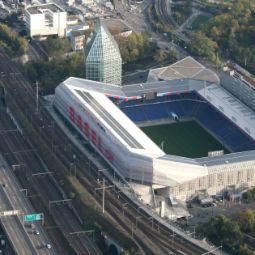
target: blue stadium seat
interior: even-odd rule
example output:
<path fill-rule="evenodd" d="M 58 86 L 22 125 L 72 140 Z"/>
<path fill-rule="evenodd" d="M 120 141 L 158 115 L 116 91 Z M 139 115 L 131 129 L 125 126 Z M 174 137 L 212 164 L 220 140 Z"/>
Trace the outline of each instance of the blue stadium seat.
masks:
<path fill-rule="evenodd" d="M 180 119 L 190 117 L 196 119 L 200 124 L 217 137 L 220 141 L 234 152 L 255 149 L 255 141 L 238 128 L 236 125 L 226 118 L 223 114 L 194 92 L 187 94 L 158 97 L 155 99 L 142 102 L 137 100 L 133 101 L 122 102 L 119 106 L 126 115 L 132 120 L 136 122 L 169 118 L 172 118 L 172 113 L 177 114 Z"/>

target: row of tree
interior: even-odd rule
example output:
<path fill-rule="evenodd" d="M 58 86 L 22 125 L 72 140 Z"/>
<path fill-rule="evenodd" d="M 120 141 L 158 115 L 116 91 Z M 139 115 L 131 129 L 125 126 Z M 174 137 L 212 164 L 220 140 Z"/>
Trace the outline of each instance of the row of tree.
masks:
<path fill-rule="evenodd" d="M 177 24 L 181 25 L 192 13 L 192 2 L 190 0 L 186 0 L 181 2 L 183 3 L 181 4 L 176 4 L 171 7 L 171 9 L 173 17 L 177 23 Z"/>
<path fill-rule="evenodd" d="M 0 24 L 0 44 L 1 46 L 6 48 L 6 49 L 11 55 L 16 56 L 20 56 L 24 54 L 28 51 L 28 43 L 26 39 L 19 37 L 17 33 L 4 24 Z"/>
<path fill-rule="evenodd" d="M 255 188 L 253 188 L 247 191 L 242 194 L 242 198 L 247 202 L 250 202 L 255 200 Z"/>
<path fill-rule="evenodd" d="M 119 47 L 123 62 L 124 63 L 132 62 L 146 58 L 147 58 L 154 55 L 157 48 L 157 47 L 156 43 L 150 40 L 150 36 L 149 34 L 145 32 L 141 33 L 133 33 L 127 37 L 119 36 L 115 37 Z"/>
<path fill-rule="evenodd" d="M 220 62 L 218 58 L 218 51 L 219 47 L 218 44 L 203 33 L 202 32 L 198 32 L 192 35 L 190 44 L 188 46 L 188 50 L 194 55 L 200 57 L 206 58 L 210 60 L 215 64 L 220 64 Z"/>
<path fill-rule="evenodd" d="M 82 53 L 76 53 L 71 56 L 64 58 L 54 58 L 50 61 L 45 60 L 33 61 L 26 63 L 23 67 L 24 74 L 33 82 L 38 81 L 42 89 L 45 94 L 53 93 L 56 86 L 61 82 L 71 76 L 84 78 L 85 67 L 84 66 L 84 58 Z"/>
<path fill-rule="evenodd" d="M 237 255 L 254 255 L 254 253 L 242 243 L 244 235 L 244 233 L 249 233 L 255 230 L 255 214 L 254 210 L 250 209 L 245 209 L 245 210 L 237 214 L 235 220 L 230 219 L 223 215 L 218 215 L 210 219 L 210 221 L 202 224 L 198 227 L 198 231 L 202 234 L 217 246 L 222 245 L 230 254 Z"/>
<path fill-rule="evenodd" d="M 209 19 L 207 23 L 202 26 L 202 35 L 208 37 L 213 42 L 217 44 L 220 51 L 223 56 L 231 58 L 238 63 L 255 73 L 255 29 L 255 1 L 247 0 L 237 0 L 233 2 L 232 7 L 210 19 Z"/>

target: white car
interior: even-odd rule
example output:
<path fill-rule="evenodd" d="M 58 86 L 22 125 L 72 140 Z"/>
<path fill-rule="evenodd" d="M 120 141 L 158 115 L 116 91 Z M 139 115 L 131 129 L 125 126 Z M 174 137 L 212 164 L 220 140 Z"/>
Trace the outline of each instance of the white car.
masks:
<path fill-rule="evenodd" d="M 34 233 L 35 235 L 39 235 L 41 233 L 37 230 L 35 230 Z"/>
<path fill-rule="evenodd" d="M 51 249 L 51 244 L 46 244 L 46 248 L 49 249 Z"/>

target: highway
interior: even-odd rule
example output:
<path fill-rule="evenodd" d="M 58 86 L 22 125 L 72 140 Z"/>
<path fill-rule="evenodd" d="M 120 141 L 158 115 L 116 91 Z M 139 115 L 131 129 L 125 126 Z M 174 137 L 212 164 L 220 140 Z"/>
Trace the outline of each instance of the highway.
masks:
<path fill-rule="evenodd" d="M 34 94 L 32 89 L 15 67 L 3 55 L 2 58 L 6 63 L 2 69 L 5 73 L 16 73 L 14 77 L 10 77 L 3 82 L 8 90 L 8 104 L 11 104 L 13 109 L 22 109 L 22 111 L 18 111 L 17 114 L 23 112 L 24 123 L 30 122 L 31 138 L 36 129 L 37 139 L 41 144 L 41 148 L 36 147 L 43 154 L 45 150 L 51 150 L 55 156 L 51 158 L 51 164 L 58 166 L 58 172 L 62 175 L 70 174 L 70 163 L 74 161 L 73 155 L 76 155 L 76 175 L 83 186 L 100 205 L 102 203 L 100 191 L 95 194 L 95 188 L 100 187 L 97 181 L 100 169 L 104 168 L 106 165 L 97 158 L 100 162 L 95 165 L 95 159 L 89 153 L 89 149 L 85 154 L 73 144 L 73 140 L 69 139 L 49 114 L 41 101 L 40 104 L 40 114 L 32 114 L 34 111 Z M 203 254 L 205 250 L 191 243 L 152 219 L 151 217 L 138 208 L 123 194 L 116 188 L 115 192 L 111 191 L 106 191 L 106 211 L 116 222 L 120 226 L 133 238 L 139 248 L 141 253 L 146 255 L 155 254 L 181 254 L 194 255 Z M 35 167 L 35 162 L 31 162 L 31 152 L 25 161 L 33 170 Z M 47 178 L 42 178 L 35 184 L 39 186 Z M 41 190 L 43 196 L 49 196 L 48 192 Z M 55 188 L 46 186 L 44 189 L 50 190 Z M 48 201 L 58 199 L 57 198 L 47 198 Z M 60 207 L 55 206 L 54 210 Z M 38 168 L 39 172 L 43 170 Z"/>
<path fill-rule="evenodd" d="M 1 223 L 4 229 L 8 236 L 13 248 L 14 248 L 17 253 L 17 254 L 26 255 L 35 255 L 36 251 L 31 242 L 28 236 L 28 234 L 25 230 L 17 216 L 2 216 L 1 219 Z M 6 211 L 13 210 L 13 208 L 5 192 L 3 187 L 1 185 L 0 190 L 0 208 L 1 212 Z"/>
<path fill-rule="evenodd" d="M 23 215 L 26 214 L 35 213 L 34 210 L 25 195 L 20 186 L 17 182 L 16 178 L 6 162 L 0 154 L 1 169 L 0 174 L 0 179 L 2 183 L 2 187 L 5 186 L 4 189 L 12 205 L 13 209 L 21 211 L 18 217 L 19 220 L 22 225 L 22 228 L 24 228 L 23 219 Z M 26 233 L 28 234 L 29 240 L 32 244 L 35 250 L 36 250 L 36 254 L 46 254 L 53 255 L 57 253 L 52 249 L 46 249 L 45 245 L 49 243 L 49 239 L 45 231 L 42 227 L 40 222 L 39 224 L 34 222 L 35 229 L 31 229 L 31 225 L 29 223 L 25 229 Z M 18 247 L 24 243 L 22 241 L 19 245 L 15 245 L 14 247 L 19 253 L 21 249 L 26 255 L 26 251 L 25 247 Z M 39 231 L 39 235 L 35 235 L 35 230 Z M 14 237 L 10 236 L 10 240 Z M 8 234 L 8 228 L 7 231 Z"/>

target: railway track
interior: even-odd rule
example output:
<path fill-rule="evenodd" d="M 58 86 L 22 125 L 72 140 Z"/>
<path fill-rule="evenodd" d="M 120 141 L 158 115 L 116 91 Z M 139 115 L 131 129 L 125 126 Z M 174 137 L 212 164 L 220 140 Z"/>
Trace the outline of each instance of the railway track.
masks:
<path fill-rule="evenodd" d="M 9 134 L 1 134 L 1 144 L 0 149 L 11 165 L 26 165 L 26 175 L 28 178 L 33 178 L 34 185 L 38 194 L 44 194 L 44 198 L 45 202 L 52 201 L 60 200 L 63 198 L 59 192 L 48 177 L 31 177 L 32 174 L 41 173 L 44 171 L 40 162 L 34 152 L 30 150 L 30 146 L 23 142 L 20 136 L 19 132 L 12 132 Z M 59 205 L 51 209 L 51 213 L 57 218 L 62 220 L 57 220 L 57 224 L 61 225 L 61 230 L 65 233 L 82 230 L 77 221 L 75 220 L 70 221 L 70 209 L 65 205 Z M 82 245 L 83 242 L 85 242 L 87 238 L 80 239 L 79 237 L 74 238 L 69 235 L 67 235 L 68 240 L 72 243 L 75 250 L 77 254 L 88 254 L 90 255 L 99 254 L 99 253 L 90 242 L 86 242 L 86 246 Z M 7 130 L 10 128 L 14 128 L 12 122 L 6 118 L 5 121 L 1 121 L 0 130 Z M 4 118 L 1 115 L 1 120 Z M 45 190 L 49 191 L 46 194 Z"/>
<path fill-rule="evenodd" d="M 45 170 L 35 151 L 31 150 L 30 144 L 22 137 L 18 131 L 17 132 L 3 133 L 1 135 L 1 150 L 3 154 L 7 159 L 10 165 L 26 165 L 26 175 L 32 176 L 34 174 L 45 172 Z M 55 215 L 55 220 L 61 228 L 72 245 L 77 254 L 89 254 L 87 255 L 101 254 L 89 238 L 85 236 L 81 237 L 79 236 L 74 238 L 68 233 L 82 230 L 82 228 L 68 206 L 62 206 L 64 205 L 55 207 L 51 211 L 52 215 Z M 46 205 L 50 201 L 62 200 L 63 198 L 59 191 L 55 186 L 50 177 L 46 176 L 47 177 L 33 177 L 34 186 L 38 194 L 43 194 L 44 201 Z M 22 89 L 23 93 L 17 94 L 19 91 L 16 86 L 11 93 L 13 97 L 21 96 L 22 98 L 20 106 L 22 106 L 27 110 L 31 108 L 31 104 L 27 103 L 32 101 L 30 96 L 33 91 L 21 78 L 19 81 L 19 85 Z M 16 128 L 8 117 L 1 118 L 1 119 L 1 130 L 12 130 Z M 30 120 L 31 124 L 35 126 L 34 122 L 38 121 L 41 125 L 42 119 L 35 119 L 36 116 L 30 115 L 26 112 L 28 118 L 32 116 Z M 12 84 L 11 80 L 7 79 L 4 84 L 10 93 L 8 86 Z M 16 70 L 11 69 L 12 76 L 17 76 Z M 5 66 L 5 72 L 6 70 L 6 65 Z"/>
<path fill-rule="evenodd" d="M 23 109 L 24 116 L 29 120 L 32 127 L 37 130 L 41 137 L 55 155 L 60 161 L 66 174 L 70 174 L 68 170 L 71 162 L 73 161 L 72 155 L 77 155 L 76 165 L 77 171 L 77 176 L 79 180 L 90 194 L 101 204 L 101 194 L 94 196 L 95 187 L 98 187 L 97 179 L 98 175 L 98 171 L 93 162 L 89 163 L 90 169 L 84 168 L 88 163 L 88 159 L 74 146 L 66 139 L 62 139 L 66 136 L 61 129 L 57 127 L 54 121 L 44 108 L 40 108 L 40 114 L 34 114 L 35 94 L 30 84 L 28 84 L 24 78 L 19 72 L 16 67 L 11 64 L 7 59 L 8 64 L 4 65 L 3 71 L 11 73 L 13 77 L 5 82 L 4 83 L 11 97 L 15 98 L 15 104 Z M 110 215 L 133 237 L 143 254 L 171 254 L 170 251 L 174 254 L 201 254 L 205 251 L 193 245 L 177 235 L 172 238 L 169 231 L 159 224 L 157 230 L 152 231 L 151 222 L 146 215 L 140 211 L 135 206 L 131 206 L 131 201 L 127 201 L 127 198 L 117 190 L 119 199 L 116 194 L 106 191 L 106 196 L 107 200 L 106 207 L 106 212 Z M 121 214 L 123 207 L 123 203 L 129 203 L 128 209 L 125 209 L 125 218 Z M 137 216 L 142 216 L 138 224 L 138 228 L 134 229 L 134 223 L 137 219 Z M 24 162 L 29 159 L 25 158 Z M 32 166 L 35 163 L 31 162 Z"/>

